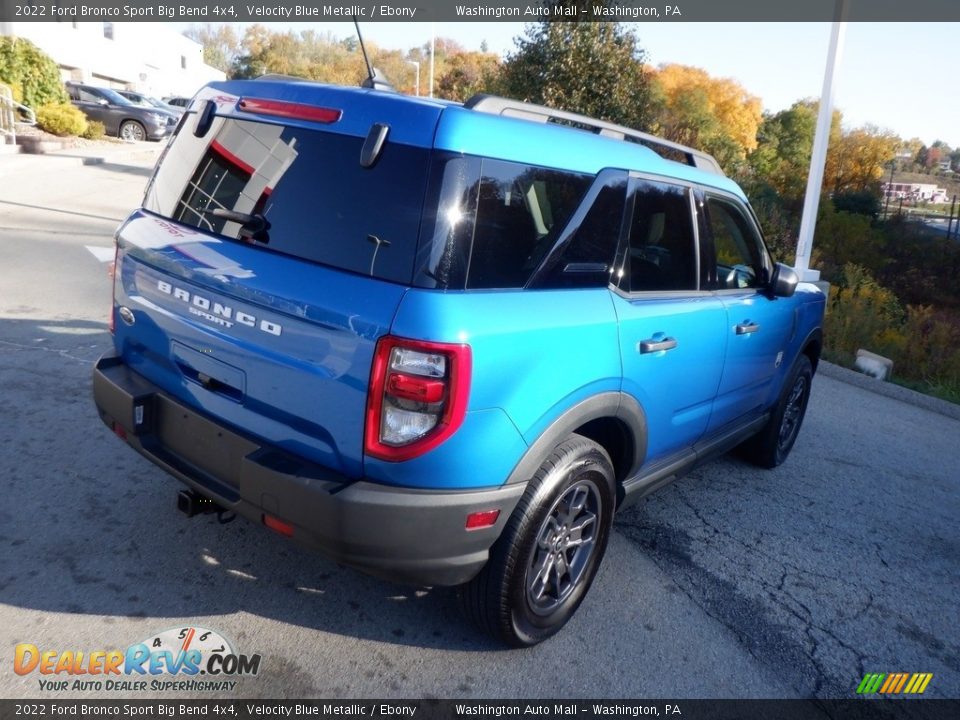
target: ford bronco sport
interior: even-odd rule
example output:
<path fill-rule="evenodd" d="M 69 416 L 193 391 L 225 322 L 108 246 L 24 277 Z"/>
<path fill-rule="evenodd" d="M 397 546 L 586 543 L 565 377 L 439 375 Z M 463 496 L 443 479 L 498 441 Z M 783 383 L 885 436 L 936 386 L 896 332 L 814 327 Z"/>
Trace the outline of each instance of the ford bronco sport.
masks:
<path fill-rule="evenodd" d="M 177 502 L 188 515 L 209 507 L 231 510 L 347 565 L 390 579 L 430 585 L 458 585 L 466 613 L 495 637 L 514 646 L 534 645 L 560 630 L 584 599 L 605 551 L 615 510 L 734 445 L 765 468 L 783 463 L 798 436 L 820 352 L 824 295 L 770 258 L 745 195 L 706 154 L 590 118 L 485 95 L 460 104 L 273 78 L 211 83 L 192 100 L 147 187 L 143 204 L 118 229 L 111 320 L 115 349 L 95 365 L 94 395 L 102 420 L 128 444 L 186 485 Z"/>

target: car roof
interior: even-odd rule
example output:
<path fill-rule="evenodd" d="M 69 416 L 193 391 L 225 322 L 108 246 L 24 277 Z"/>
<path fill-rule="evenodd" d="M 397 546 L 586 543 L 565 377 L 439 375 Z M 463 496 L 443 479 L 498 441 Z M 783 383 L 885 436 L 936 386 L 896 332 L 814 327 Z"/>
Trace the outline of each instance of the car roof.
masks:
<path fill-rule="evenodd" d="M 365 138 L 374 122 L 390 125 L 389 141 L 471 155 L 592 174 L 607 168 L 613 168 L 671 178 L 721 189 L 745 199 L 744 194 L 737 184 L 717 171 L 712 172 L 663 157 L 646 145 L 551 122 L 539 122 L 477 110 L 451 101 L 402 95 L 381 90 L 330 85 L 304 80 L 273 76 L 257 80 L 213 82 L 200 91 L 195 99 L 224 98 L 223 93 L 240 97 L 272 99 L 342 110 L 336 131 Z M 249 116 L 232 103 L 221 103 L 218 113 L 240 117 Z M 316 127 L 312 122 L 283 118 L 286 124 Z"/>

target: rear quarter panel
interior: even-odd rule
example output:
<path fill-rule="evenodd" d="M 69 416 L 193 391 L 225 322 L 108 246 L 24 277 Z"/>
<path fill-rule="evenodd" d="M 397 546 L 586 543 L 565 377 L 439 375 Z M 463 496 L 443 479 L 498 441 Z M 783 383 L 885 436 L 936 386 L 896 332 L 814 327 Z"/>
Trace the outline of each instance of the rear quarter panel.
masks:
<path fill-rule="evenodd" d="M 621 368 L 616 318 L 607 288 L 547 291 L 477 291 L 455 292 L 409 290 L 403 299 L 392 327 L 392 334 L 408 338 L 470 344 L 473 368 L 467 415 L 463 425 L 451 438 L 424 456 L 398 464 L 366 458 L 365 471 L 370 479 L 387 483 L 437 488 L 472 488 L 502 485 L 531 443 L 570 406 L 599 393 L 621 390 Z"/>

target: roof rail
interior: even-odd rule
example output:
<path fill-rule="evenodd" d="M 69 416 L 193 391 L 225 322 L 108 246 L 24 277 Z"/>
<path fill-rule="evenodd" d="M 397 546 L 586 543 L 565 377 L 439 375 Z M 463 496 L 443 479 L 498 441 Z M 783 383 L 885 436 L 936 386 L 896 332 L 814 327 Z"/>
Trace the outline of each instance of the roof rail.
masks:
<path fill-rule="evenodd" d="M 253 78 L 256 80 L 276 81 L 280 80 L 285 81 L 312 82 L 316 82 L 304 77 L 274 73 L 269 73 Z"/>
<path fill-rule="evenodd" d="M 544 123 L 560 124 L 591 132 L 601 136 L 644 145 L 665 158 L 683 163 L 714 174 L 724 175 L 719 163 L 709 154 L 637 130 L 578 114 L 538 105 L 481 93 L 473 96 L 464 103 L 465 108 L 480 112 Z"/>

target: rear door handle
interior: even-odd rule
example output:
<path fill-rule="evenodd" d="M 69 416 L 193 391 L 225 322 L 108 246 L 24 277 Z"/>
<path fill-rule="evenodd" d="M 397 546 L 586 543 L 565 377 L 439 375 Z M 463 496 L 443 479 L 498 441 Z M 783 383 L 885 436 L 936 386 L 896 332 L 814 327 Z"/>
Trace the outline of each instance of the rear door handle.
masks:
<path fill-rule="evenodd" d="M 760 330 L 760 325 L 757 323 L 753 323 L 748 320 L 736 325 L 736 334 L 741 335 L 754 333 Z"/>
<path fill-rule="evenodd" d="M 652 353 L 662 351 L 667 351 L 677 347 L 678 343 L 676 339 L 670 338 L 666 338 L 660 339 L 650 338 L 639 343 L 639 352 L 642 354 Z"/>

